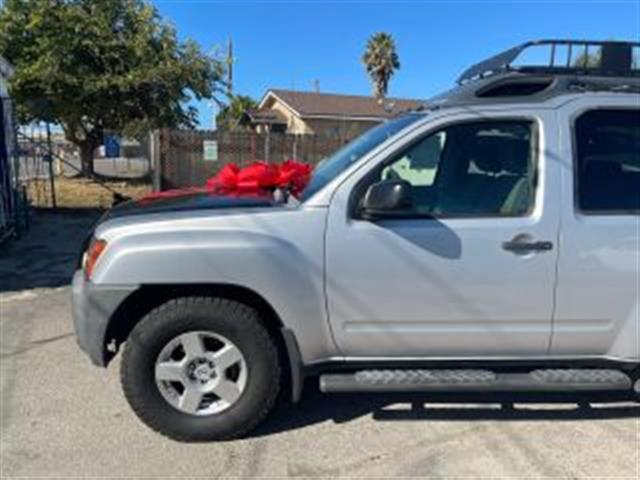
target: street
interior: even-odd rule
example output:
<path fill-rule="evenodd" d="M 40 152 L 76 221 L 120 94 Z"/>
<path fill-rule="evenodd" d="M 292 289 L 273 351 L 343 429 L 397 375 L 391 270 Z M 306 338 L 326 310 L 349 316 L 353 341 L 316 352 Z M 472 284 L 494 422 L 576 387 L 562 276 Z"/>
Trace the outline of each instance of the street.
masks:
<path fill-rule="evenodd" d="M 68 284 L 79 245 L 92 216 L 44 216 L 37 218 L 27 238 L 12 243 L 0 253 L 0 356 L 1 362 L 0 477 L 216 477 L 368 477 L 415 476 L 435 478 L 484 477 L 638 478 L 640 467 L 640 406 L 623 398 L 588 395 L 545 397 L 532 395 L 434 394 L 415 396 L 322 395 L 310 378 L 301 404 L 281 406 L 250 438 L 226 443 L 180 444 L 160 436 L 143 426 L 126 404 L 119 383 L 119 357 L 105 370 L 93 366 L 75 344 L 70 313 Z"/>

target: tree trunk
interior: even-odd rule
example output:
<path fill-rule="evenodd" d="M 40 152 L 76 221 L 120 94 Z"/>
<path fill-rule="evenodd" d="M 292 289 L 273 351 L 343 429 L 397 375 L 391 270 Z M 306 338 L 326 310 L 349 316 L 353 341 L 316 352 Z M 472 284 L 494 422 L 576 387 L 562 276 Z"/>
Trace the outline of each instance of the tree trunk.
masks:
<path fill-rule="evenodd" d="M 94 174 L 94 152 L 96 148 L 92 142 L 84 142 L 79 145 L 80 150 L 81 170 L 81 176 L 86 177 L 92 177 Z"/>

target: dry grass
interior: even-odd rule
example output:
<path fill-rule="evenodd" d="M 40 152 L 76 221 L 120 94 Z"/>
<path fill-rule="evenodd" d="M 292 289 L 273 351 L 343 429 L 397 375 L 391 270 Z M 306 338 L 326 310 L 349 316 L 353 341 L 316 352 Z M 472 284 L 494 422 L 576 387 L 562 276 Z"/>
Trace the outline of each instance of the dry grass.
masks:
<path fill-rule="evenodd" d="M 85 209 L 89 208 L 106 209 L 112 206 L 113 198 L 113 193 L 95 182 L 85 179 L 77 178 L 55 177 L 55 186 L 57 207 L 67 209 Z M 51 192 L 49 180 L 39 180 L 30 184 L 26 190 L 33 206 L 41 208 L 51 208 Z M 133 198 L 140 198 L 151 191 L 151 185 L 121 181 L 109 181 L 102 184 L 123 195 Z"/>

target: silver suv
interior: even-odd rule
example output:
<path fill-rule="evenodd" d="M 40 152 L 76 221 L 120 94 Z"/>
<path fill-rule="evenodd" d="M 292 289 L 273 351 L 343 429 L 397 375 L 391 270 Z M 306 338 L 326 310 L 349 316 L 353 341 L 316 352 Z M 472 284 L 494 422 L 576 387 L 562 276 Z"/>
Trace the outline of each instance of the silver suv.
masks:
<path fill-rule="evenodd" d="M 270 411 L 280 395 L 298 401 L 305 378 L 317 377 L 323 392 L 574 390 L 621 390 L 640 395 L 640 78 L 637 43 L 544 41 L 518 46 L 467 69 L 453 90 L 364 134 L 321 164 L 299 199 L 276 200 L 195 194 L 147 202 L 128 202 L 110 210 L 96 226 L 73 284 L 73 313 L 78 342 L 96 365 L 105 366 L 124 343 L 121 376 L 124 392 L 135 413 L 151 428 L 179 440 L 229 439 L 248 434 Z M 548 52 L 544 65 L 519 61 L 525 53 L 536 49 Z"/>

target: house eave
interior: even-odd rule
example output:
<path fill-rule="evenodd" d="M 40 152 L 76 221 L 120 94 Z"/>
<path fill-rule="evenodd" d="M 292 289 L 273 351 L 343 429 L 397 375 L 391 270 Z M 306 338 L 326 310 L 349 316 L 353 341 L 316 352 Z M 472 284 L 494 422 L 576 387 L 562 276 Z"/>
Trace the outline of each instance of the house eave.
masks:
<path fill-rule="evenodd" d="M 271 90 L 268 90 L 260 102 L 258 106 L 258 110 L 263 108 L 269 98 L 273 97 L 283 104 L 283 105 L 295 115 L 302 118 L 302 114 L 286 102 L 279 96 Z"/>
<path fill-rule="evenodd" d="M 382 117 L 360 116 L 329 115 L 325 114 L 322 115 L 318 114 L 304 114 L 299 117 L 305 119 L 323 119 L 327 120 L 348 121 L 359 121 L 380 122 L 388 119 L 391 117 Z"/>

